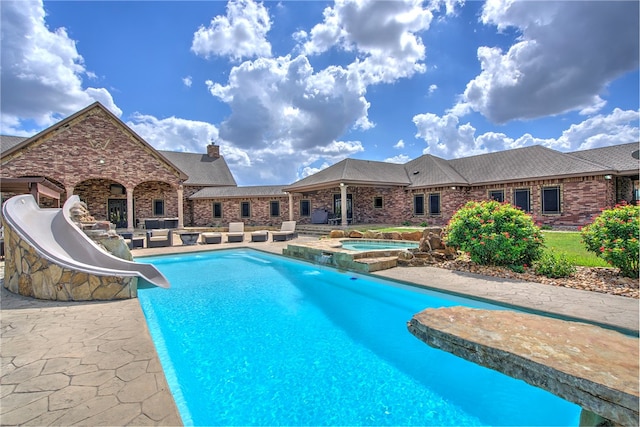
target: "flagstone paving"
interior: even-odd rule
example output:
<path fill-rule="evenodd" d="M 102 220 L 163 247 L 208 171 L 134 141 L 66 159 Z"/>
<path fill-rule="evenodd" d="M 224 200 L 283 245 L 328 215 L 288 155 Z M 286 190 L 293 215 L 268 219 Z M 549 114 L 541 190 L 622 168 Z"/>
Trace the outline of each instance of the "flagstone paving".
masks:
<path fill-rule="evenodd" d="M 0 286 L 1 345 L 0 386 L 0 424 L 9 425 L 182 425 L 181 421 L 150 336 L 138 299 L 107 302 L 61 302 L 37 300 L 13 294 Z M 430 267 L 387 269 L 377 275 L 481 298 L 492 299 L 539 311 L 543 311 L 638 333 L 638 300 L 564 288 L 457 273 Z M 288 242 L 241 243 L 135 250 L 134 257 L 159 253 L 232 248 L 247 246 L 280 254 Z M 318 239 L 301 236 L 296 242 Z M 1 261 L 0 278 L 4 275 Z"/>

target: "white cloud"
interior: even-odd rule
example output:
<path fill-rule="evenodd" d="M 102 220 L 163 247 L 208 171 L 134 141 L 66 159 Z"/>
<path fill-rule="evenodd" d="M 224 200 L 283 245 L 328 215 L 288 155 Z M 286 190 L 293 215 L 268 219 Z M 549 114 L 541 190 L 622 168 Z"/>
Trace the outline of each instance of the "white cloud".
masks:
<path fill-rule="evenodd" d="M 404 154 L 400 154 L 400 155 L 395 156 L 385 159 L 384 162 L 402 164 L 407 163 L 407 162 L 412 159 L 408 156 Z"/>
<path fill-rule="evenodd" d="M 428 94 L 431 95 L 438 89 L 438 86 L 435 84 L 431 84 L 428 89 Z"/>
<path fill-rule="evenodd" d="M 425 48 L 421 38 L 416 34 L 429 28 L 433 15 L 430 9 L 424 9 L 420 0 L 385 1 L 367 0 L 337 0 L 333 7 L 325 8 L 323 22 L 314 26 L 309 33 L 301 30 L 294 35 L 294 39 L 301 43 L 300 48 L 305 54 L 319 54 L 336 47 L 348 52 L 355 51 L 358 58 L 348 67 L 358 74 L 365 85 L 392 82 L 400 78 L 410 77 L 416 73 L 426 72 L 426 67 L 422 62 L 425 57 Z"/>
<path fill-rule="evenodd" d="M 23 128 L 25 122 L 32 120 L 40 129 L 50 125 L 96 101 L 100 101 L 118 117 L 123 112 L 116 106 L 110 93 L 104 88 L 83 88 L 82 77 L 94 78 L 95 74 L 86 70 L 83 58 L 77 51 L 75 41 L 69 38 L 65 28 L 59 28 L 52 31 L 45 25 L 45 12 L 41 1 L 18 1 L 16 2 L 1 2 L 1 18 L 0 25 L 2 29 L 1 50 L 2 71 L 1 76 L 2 134 L 23 133 L 19 129 Z"/>
<path fill-rule="evenodd" d="M 392 148 L 401 149 L 405 147 L 405 144 L 403 140 L 401 138 Z"/>
<path fill-rule="evenodd" d="M 271 27 L 271 21 L 268 12 L 263 3 L 257 3 L 252 0 L 231 0 L 227 5 L 227 16 L 215 16 L 208 27 L 201 26 L 194 34 L 191 49 L 195 54 L 208 58 L 212 55 L 223 56 L 228 56 L 232 59 L 238 61 L 244 58 L 250 58 L 263 56 L 271 57 L 271 44 L 267 41 L 266 36 Z"/>
<path fill-rule="evenodd" d="M 330 67 L 315 73 L 306 57 L 300 56 L 293 59 L 287 56 L 276 58 L 261 58 L 252 62 L 247 61 L 232 69 L 226 86 L 208 80 L 207 84 L 212 95 L 229 104 L 232 113 L 220 126 L 220 137 L 242 148 L 287 147 L 292 151 L 306 150 L 329 145 L 352 127 L 367 129 L 373 125 L 366 119 L 369 106 L 362 89 L 344 68 Z"/>
<path fill-rule="evenodd" d="M 451 113 L 462 115 L 472 110 L 478 111 L 493 122 L 502 123 L 516 119 L 531 119 L 575 110 L 590 115 L 604 107 L 605 102 L 600 96 L 610 82 L 625 73 L 637 68 L 639 63 L 639 3 L 626 1 L 604 2 L 575 1 L 543 2 L 504 0 L 488 0 L 483 8 L 481 20 L 485 25 L 494 25 L 499 31 L 514 29 L 521 35 L 506 53 L 497 47 L 480 46 L 477 52 L 482 71 L 477 77 L 468 83 L 458 105 L 452 108 Z"/>
<path fill-rule="evenodd" d="M 183 84 L 187 87 L 191 87 L 192 85 L 192 78 L 191 76 L 187 76 L 182 79 Z"/>
<path fill-rule="evenodd" d="M 638 111 L 629 110 L 625 111 L 617 108 L 607 115 L 600 114 L 577 124 L 573 124 L 557 138 L 542 139 L 536 138 L 529 134 L 525 134 L 515 140 L 502 133 L 488 132 L 475 138 L 476 129 L 468 123 L 460 124 L 458 117 L 452 114 L 446 114 L 441 117 L 431 113 L 416 115 L 413 120 L 417 128 L 416 136 L 424 140 L 428 145 L 423 152 L 446 158 L 455 158 L 533 145 L 541 145 L 561 151 L 573 151 L 631 142 L 640 140 L 639 125 L 640 115 Z"/>
<path fill-rule="evenodd" d="M 214 125 L 204 122 L 188 120 L 174 117 L 159 119 L 153 116 L 138 113 L 134 113 L 126 124 L 156 149 L 183 152 L 202 153 L 206 153 L 206 146 L 212 142 L 218 140 L 218 130 Z"/>

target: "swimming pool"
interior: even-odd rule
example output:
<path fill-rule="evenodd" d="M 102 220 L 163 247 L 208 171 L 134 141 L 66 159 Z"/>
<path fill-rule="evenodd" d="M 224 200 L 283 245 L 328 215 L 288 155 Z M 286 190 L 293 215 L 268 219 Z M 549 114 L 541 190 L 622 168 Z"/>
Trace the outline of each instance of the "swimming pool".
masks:
<path fill-rule="evenodd" d="M 420 246 L 418 242 L 383 240 L 350 239 L 341 239 L 342 248 L 355 251 L 387 250 L 400 250 L 413 248 L 416 249 Z"/>
<path fill-rule="evenodd" d="M 158 267 L 172 283 L 171 289 L 139 288 L 139 298 L 168 381 L 184 423 L 190 425 L 578 425 L 580 408 L 547 392 L 426 345 L 409 333 L 405 324 L 413 314 L 427 307 L 465 305 L 487 308 L 500 308 L 475 301 L 462 299 L 361 275 L 345 272 L 248 249 L 239 249 L 143 258 Z"/>

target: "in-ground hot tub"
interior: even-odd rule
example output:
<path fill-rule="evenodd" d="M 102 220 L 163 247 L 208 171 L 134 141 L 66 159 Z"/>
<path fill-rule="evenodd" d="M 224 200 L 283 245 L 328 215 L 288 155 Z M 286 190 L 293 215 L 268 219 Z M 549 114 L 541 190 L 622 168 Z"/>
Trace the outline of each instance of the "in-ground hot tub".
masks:
<path fill-rule="evenodd" d="M 419 243 L 411 241 L 379 240 L 368 239 L 342 239 L 341 244 L 343 249 L 361 252 L 365 251 L 386 250 L 393 250 L 416 249 L 419 247 Z"/>

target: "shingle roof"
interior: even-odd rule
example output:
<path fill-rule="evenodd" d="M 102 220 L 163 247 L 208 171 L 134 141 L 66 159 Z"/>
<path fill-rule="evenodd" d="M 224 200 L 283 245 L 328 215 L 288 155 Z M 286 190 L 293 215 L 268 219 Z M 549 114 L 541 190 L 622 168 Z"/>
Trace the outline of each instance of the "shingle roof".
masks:
<path fill-rule="evenodd" d="M 205 154 L 165 151 L 159 151 L 162 155 L 179 168 L 189 177 L 185 182 L 186 185 L 229 186 L 237 186 L 236 181 L 231 173 L 227 164 L 223 157 L 215 159 Z"/>
<path fill-rule="evenodd" d="M 0 135 L 0 154 L 16 146 L 20 143 L 29 138 L 26 137 L 12 136 L 5 135 Z"/>
<path fill-rule="evenodd" d="M 531 146 L 450 160 L 448 162 L 454 170 L 461 174 L 472 185 L 478 185 L 496 182 L 509 182 L 549 177 L 568 176 L 592 173 L 602 173 L 607 170 L 601 165 L 541 146 Z"/>
<path fill-rule="evenodd" d="M 424 155 L 405 164 L 405 168 L 412 181 L 410 187 L 444 186 L 447 185 L 469 185 L 468 181 L 454 169 L 452 167 L 447 160 L 431 155 Z"/>
<path fill-rule="evenodd" d="M 298 191 L 320 185 L 335 184 L 342 182 L 349 184 L 365 185 L 369 184 L 376 185 L 409 185 L 411 182 L 403 165 L 385 162 L 373 161 L 354 159 L 345 159 L 317 173 L 302 179 L 289 186 L 284 189 L 288 191 Z"/>
<path fill-rule="evenodd" d="M 640 168 L 640 163 L 638 159 L 633 157 L 632 153 L 640 149 L 640 145 L 637 141 L 633 143 L 623 144 L 586 150 L 571 152 L 570 155 L 581 159 L 600 164 L 607 168 L 611 169 L 618 172 L 637 172 Z"/>
<path fill-rule="evenodd" d="M 207 187 L 200 190 L 188 198 L 193 199 L 203 199 L 226 198 L 265 197 L 279 197 L 286 196 L 286 193 L 282 190 L 283 186 L 273 185 L 275 186 L 259 186 L 227 187 Z"/>

